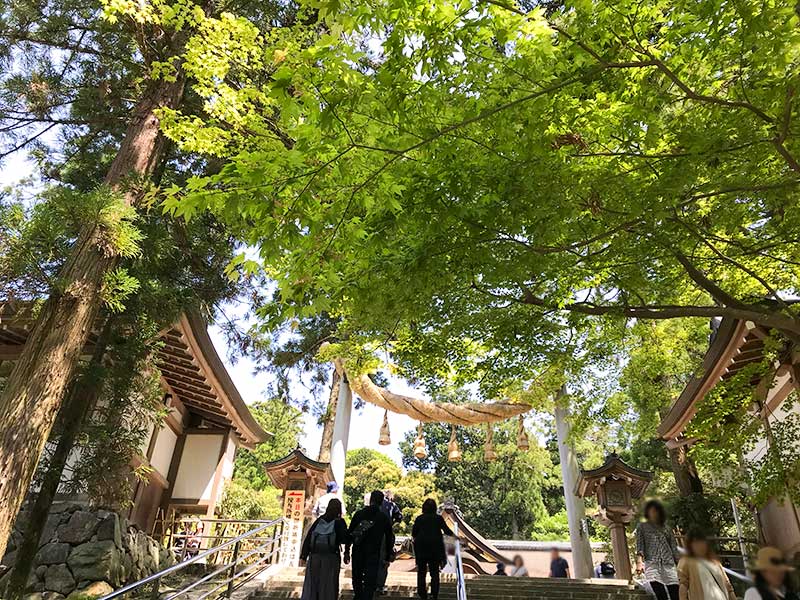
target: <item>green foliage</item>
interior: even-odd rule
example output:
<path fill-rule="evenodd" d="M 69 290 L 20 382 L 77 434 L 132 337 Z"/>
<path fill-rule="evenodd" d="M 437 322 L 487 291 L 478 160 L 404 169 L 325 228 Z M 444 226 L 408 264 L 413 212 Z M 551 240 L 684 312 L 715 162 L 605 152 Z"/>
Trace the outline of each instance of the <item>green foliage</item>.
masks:
<path fill-rule="evenodd" d="M 210 49 L 198 36 L 186 58 L 206 113 L 200 118 L 175 112 L 168 120 L 165 131 L 182 149 L 204 151 L 227 160 L 220 172 L 169 193 L 164 208 L 187 219 L 210 209 L 258 246 L 263 267 L 280 287 L 280 304 L 263 315 L 268 325 L 325 312 L 341 316 L 369 342 L 427 338 L 426 352 L 406 369 L 423 377 L 473 373 L 485 396 L 497 396 L 513 380 L 529 381 L 564 354 L 565 345 L 603 344 L 603 336 L 581 337 L 589 317 L 598 329 L 618 329 L 625 319 L 737 316 L 797 333 L 796 308 L 761 298 L 798 293 L 797 143 L 790 125 L 798 109 L 791 99 L 796 74 L 797 16 L 790 5 L 752 2 L 734 6 L 666 2 L 565 2 L 546 11 L 513 3 L 421 1 L 380 4 L 316 2 L 306 4 L 332 34 L 309 38 L 307 27 L 278 28 L 260 37 L 240 19 L 227 16 L 209 24 L 219 45 Z"/>
<path fill-rule="evenodd" d="M 402 512 L 404 520 L 395 528 L 398 533 L 409 534 L 414 520 L 421 512 L 422 504 L 427 497 L 440 501 L 440 495 L 436 488 L 436 478 L 431 474 L 418 471 L 410 471 L 404 474 L 391 458 L 377 451 L 365 448 L 348 451 L 345 477 L 344 492 L 346 507 L 350 515 L 364 505 L 365 495 L 375 490 L 392 490 L 395 500 Z"/>
<path fill-rule="evenodd" d="M 457 437 L 463 456 L 462 462 L 448 462 L 447 444 L 450 437 L 450 428 L 439 424 L 425 424 L 423 428 L 429 457 L 420 460 L 412 456 L 415 433 L 409 433 L 401 444 L 404 466 L 432 473 L 442 499 L 451 499 L 458 505 L 468 522 L 472 523 L 483 536 L 500 539 L 530 539 L 537 523 L 548 516 L 543 500 L 546 488 L 552 488 L 554 493 L 561 494 L 561 481 L 547 451 L 531 439 L 531 449 L 523 453 L 516 446 L 516 422 L 495 426 L 494 443 L 498 457 L 496 461 L 488 463 L 483 460 L 485 429 L 476 427 L 457 429 Z"/>
<path fill-rule="evenodd" d="M 249 406 L 250 411 L 265 431 L 271 432 L 272 436 L 266 441 L 256 446 L 254 450 L 240 448 L 237 452 L 234 465 L 234 480 L 241 486 L 257 491 L 273 490 L 263 464 L 281 458 L 297 447 L 302 430 L 302 413 L 297 409 L 277 399 L 270 400 L 257 402 Z"/>
<path fill-rule="evenodd" d="M 769 381 L 774 375 L 774 365 L 780 353 L 785 351 L 784 343 L 778 336 L 765 339 L 763 361 L 750 363 L 714 387 L 698 405 L 696 414 L 687 429 L 687 435 L 701 441 L 692 448 L 691 455 L 713 475 L 715 486 L 725 494 L 740 497 L 760 507 L 772 497 L 800 500 L 800 453 L 795 442 L 800 434 L 800 418 L 793 409 L 797 399 L 796 391 L 792 393 L 777 410 L 785 416 L 780 421 L 771 416 L 768 420 L 758 416 L 764 409 L 751 382 L 764 378 Z"/>
<path fill-rule="evenodd" d="M 699 531 L 709 536 L 735 535 L 735 530 L 731 531 L 732 522 L 730 501 L 720 496 L 693 494 L 688 496 L 670 498 L 665 505 L 669 516 L 670 526 L 679 529 L 684 532 Z"/>
<path fill-rule="evenodd" d="M 272 519 L 280 517 L 282 510 L 280 499 L 280 491 L 270 485 L 262 489 L 255 489 L 235 479 L 227 483 L 224 495 L 219 505 L 219 513 L 221 517 L 240 520 Z"/>
<path fill-rule="evenodd" d="M 391 458 L 375 450 L 364 448 L 347 451 L 344 491 L 344 496 L 348 512 L 352 515 L 355 511 L 364 506 L 365 495 L 375 490 L 384 490 L 397 484 L 402 479 L 402 471 Z"/>
<path fill-rule="evenodd" d="M 107 353 L 108 366 L 88 375 L 101 380 L 101 392 L 96 403 L 82 426 L 82 432 L 77 445 L 80 449 L 76 459 L 68 469 L 67 492 L 86 494 L 93 504 L 106 507 L 127 508 L 132 500 L 131 465 L 136 463 L 153 430 L 158 429 L 167 413 L 160 384 L 160 374 L 155 363 L 155 346 L 152 341 L 155 332 L 140 321 L 134 324 L 138 329 L 129 329 L 126 336 L 118 336 L 112 343 Z M 147 480 L 147 468 L 141 466 L 133 472 L 136 480 Z M 45 460 L 40 466 L 42 473 L 47 464 Z"/>
<path fill-rule="evenodd" d="M 549 514 L 542 517 L 534 523 L 530 538 L 539 541 L 563 541 L 569 539 L 569 529 L 566 510 L 564 509 L 554 514 Z"/>
<path fill-rule="evenodd" d="M 398 482 L 388 486 L 394 494 L 394 500 L 402 511 L 403 521 L 398 528 L 399 533 L 410 534 L 414 520 L 421 513 L 422 503 L 430 497 L 439 503 L 442 499 L 441 494 L 438 490 L 435 475 L 418 471 L 408 471 Z"/>

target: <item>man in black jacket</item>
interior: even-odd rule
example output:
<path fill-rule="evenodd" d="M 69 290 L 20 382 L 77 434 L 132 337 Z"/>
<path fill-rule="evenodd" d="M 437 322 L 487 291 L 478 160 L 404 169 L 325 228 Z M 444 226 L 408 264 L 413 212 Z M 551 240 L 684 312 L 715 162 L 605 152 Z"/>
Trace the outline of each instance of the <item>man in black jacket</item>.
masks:
<path fill-rule="evenodd" d="M 352 519 L 349 529 L 350 539 L 353 545 L 352 556 L 352 580 L 354 592 L 354 600 L 373 600 L 376 591 L 379 569 L 391 560 L 394 546 L 394 536 L 390 519 L 380 510 L 384 500 L 384 494 L 380 491 L 373 491 L 370 496 L 370 502 L 368 506 L 356 512 Z M 346 557 L 349 553 L 349 546 L 346 550 Z"/>

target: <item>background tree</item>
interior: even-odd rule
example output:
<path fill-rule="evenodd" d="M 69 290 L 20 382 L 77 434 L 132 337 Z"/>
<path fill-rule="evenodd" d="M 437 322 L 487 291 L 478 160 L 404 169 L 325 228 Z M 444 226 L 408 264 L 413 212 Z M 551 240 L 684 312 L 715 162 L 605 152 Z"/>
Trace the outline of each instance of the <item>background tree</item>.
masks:
<path fill-rule="evenodd" d="M 232 481 L 226 486 L 225 494 L 219 508 L 220 515 L 233 519 L 270 519 L 279 517 L 282 510 L 281 491 L 271 485 L 263 465 L 286 455 L 297 447 L 302 434 L 303 418 L 302 412 L 282 399 L 275 398 L 250 404 L 249 409 L 264 430 L 274 434 L 268 440 L 257 445 L 253 451 L 243 448 L 238 449 L 236 454 Z"/>
<path fill-rule="evenodd" d="M 390 489 L 394 494 L 394 500 L 402 511 L 403 519 L 395 531 L 409 535 L 414 520 L 421 512 L 422 503 L 428 498 L 440 499 L 440 494 L 436 488 L 436 478 L 431 474 L 418 471 L 409 471 L 404 474 L 402 470 L 392 459 L 376 450 L 363 448 L 348 451 L 344 490 L 346 508 L 350 516 L 365 505 L 365 496 L 373 491 Z"/>
<path fill-rule="evenodd" d="M 447 446 L 450 436 L 450 427 L 439 424 L 425 424 L 423 428 L 429 457 L 420 460 L 413 456 L 413 443 L 416 433 L 410 431 L 401 444 L 404 466 L 433 474 L 442 498 L 454 501 L 459 507 L 467 520 L 483 535 L 493 539 L 529 539 L 535 524 L 548 515 L 542 497 L 543 488 L 552 483 L 552 465 L 548 453 L 533 440 L 529 451 L 522 452 L 516 446 L 517 423 L 507 423 L 496 427 L 494 437 L 495 448 L 498 455 L 497 461 L 486 463 L 482 457 L 486 433 L 482 427 L 457 428 L 457 438 L 464 457 L 461 462 L 449 462 Z"/>
<path fill-rule="evenodd" d="M 375 490 L 384 490 L 398 483 L 401 479 L 403 474 L 401 468 L 390 458 L 384 454 L 375 450 L 365 448 L 348 450 L 346 458 L 346 467 L 344 489 L 344 495 L 347 511 L 351 515 L 357 510 L 365 506 L 365 496 Z"/>
<path fill-rule="evenodd" d="M 183 310 L 209 311 L 216 303 L 231 299 L 237 292 L 224 272 L 232 256 L 233 240 L 209 218 L 187 225 L 153 213 L 137 220 L 136 239 L 144 252 L 122 264 L 115 284 L 104 293 L 106 306 L 99 321 L 100 331 L 92 358 L 71 386 L 36 473 L 41 487 L 32 495 L 22 543 L 18 545 L 16 565 L 3 597 L 14 598 L 24 595 L 28 572 L 53 500 L 63 481 L 68 491 L 85 494 L 93 504 L 118 509 L 126 508 L 132 494 L 131 483 L 148 475 L 143 467 L 135 471 L 133 479 L 129 468 L 163 414 L 163 395 L 158 384 L 157 350 L 159 332 L 174 322 Z M 105 206 L 102 196 L 80 193 L 65 187 L 51 186 L 34 203 L 11 200 L 2 204 L 2 211 L 15 217 L 5 221 L 5 233 L 0 248 L 0 270 L 7 281 L 13 282 L 16 299 L 30 303 L 18 305 L 23 311 L 35 306 L 41 291 L 54 287 L 59 269 L 70 252 L 70 244 L 86 221 L 99 218 Z M 81 448 L 68 473 L 63 475 L 65 464 L 75 448 Z M 74 185 L 86 183 L 82 176 Z"/>
<path fill-rule="evenodd" d="M 284 457 L 298 446 L 302 432 L 303 423 L 301 411 L 279 399 L 272 399 L 251 404 L 248 408 L 264 430 L 269 432 L 273 435 L 264 442 L 257 445 L 254 450 L 238 449 L 234 464 L 234 479 L 249 488 L 260 491 L 272 488 L 263 466 L 266 463 Z"/>

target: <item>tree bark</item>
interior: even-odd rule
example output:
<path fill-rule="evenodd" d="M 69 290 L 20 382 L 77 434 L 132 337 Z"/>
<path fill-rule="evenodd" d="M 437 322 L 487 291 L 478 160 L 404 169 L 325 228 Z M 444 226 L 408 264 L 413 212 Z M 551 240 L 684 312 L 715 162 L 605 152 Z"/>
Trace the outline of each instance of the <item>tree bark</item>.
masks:
<path fill-rule="evenodd" d="M 567 394 L 566 385 L 560 388 L 556 396 L 554 413 L 563 485 L 565 505 L 567 513 L 572 557 L 572 571 L 575 578 L 591 578 L 593 571 L 590 542 L 583 529 L 583 521 L 585 517 L 585 507 L 583 498 L 577 497 L 574 491 L 580 475 L 577 459 L 570 438 L 571 430 L 568 406 L 564 398 Z"/>
<path fill-rule="evenodd" d="M 4 554 L 13 521 L 29 488 L 38 460 L 49 434 L 80 355 L 95 322 L 102 303 L 101 290 L 105 275 L 118 264 L 119 258 L 109 251 L 104 229 L 94 223 L 82 231 L 58 278 L 60 283 L 43 305 L 32 331 L 0 397 L 0 423 L 4 424 L 0 438 L 0 557 Z M 121 194 L 127 204 L 134 204 L 140 195 L 139 185 L 128 185 L 135 179 L 148 178 L 161 157 L 163 146 L 156 110 L 163 107 L 176 108 L 183 94 L 184 76 L 180 72 L 175 81 L 158 80 L 149 86 L 134 109 L 124 138 L 105 179 L 107 186 Z"/>
<path fill-rule="evenodd" d="M 338 401 L 340 378 L 338 372 L 334 368 L 332 376 L 331 390 L 327 407 L 323 422 L 323 428 L 318 460 L 321 462 L 330 462 L 333 439 L 334 426 Z"/>
<path fill-rule="evenodd" d="M 25 595 L 27 582 L 51 508 L 60 484 L 64 468 L 79 436 L 86 417 L 98 398 L 104 379 L 99 372 L 107 348 L 110 325 L 106 323 L 86 371 L 71 385 L 69 393 L 59 412 L 61 430 L 56 448 L 51 457 L 39 491 L 32 506 L 27 528 L 23 533 L 22 542 L 18 548 L 13 570 L 9 576 L 4 598 L 8 600 L 21 600 Z"/>
<path fill-rule="evenodd" d="M 671 448 L 668 450 L 671 464 L 671 468 L 681 497 L 685 497 L 695 494 L 703 494 L 703 486 L 692 460 L 687 454 L 685 448 Z"/>
<path fill-rule="evenodd" d="M 511 540 L 520 540 L 521 536 L 517 517 L 516 512 L 512 512 L 511 517 Z"/>

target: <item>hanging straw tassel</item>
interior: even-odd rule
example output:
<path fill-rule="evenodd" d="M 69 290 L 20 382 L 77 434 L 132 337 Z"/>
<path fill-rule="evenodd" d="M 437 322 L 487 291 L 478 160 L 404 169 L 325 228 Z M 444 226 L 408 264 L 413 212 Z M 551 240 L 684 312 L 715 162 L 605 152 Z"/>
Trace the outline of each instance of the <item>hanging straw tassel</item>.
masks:
<path fill-rule="evenodd" d="M 492 462 L 497 459 L 497 455 L 494 448 L 493 441 L 493 428 L 489 423 L 487 426 L 487 434 L 486 441 L 484 447 L 484 460 L 487 462 Z"/>
<path fill-rule="evenodd" d="M 450 439 L 448 443 L 448 460 L 452 462 L 457 462 L 461 461 L 462 455 L 461 451 L 460 451 L 456 437 L 456 429 L 454 424 L 451 428 L 451 435 Z"/>
<path fill-rule="evenodd" d="M 418 459 L 423 459 L 427 457 L 427 451 L 425 442 L 423 434 L 423 428 L 421 422 L 418 426 L 418 435 L 414 442 L 413 451 L 414 456 Z"/>
<path fill-rule="evenodd" d="M 390 432 L 388 420 L 388 410 L 386 410 L 384 416 L 383 423 L 380 429 L 379 441 L 379 445 L 390 445 L 391 443 Z"/>
<path fill-rule="evenodd" d="M 525 429 L 524 422 L 522 415 L 520 415 L 519 419 L 519 423 L 517 439 L 517 445 L 519 450 L 525 451 L 529 450 L 530 446 L 529 439 L 527 433 Z"/>

